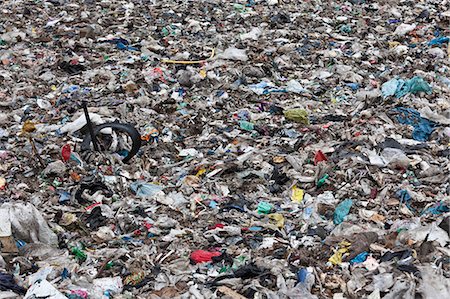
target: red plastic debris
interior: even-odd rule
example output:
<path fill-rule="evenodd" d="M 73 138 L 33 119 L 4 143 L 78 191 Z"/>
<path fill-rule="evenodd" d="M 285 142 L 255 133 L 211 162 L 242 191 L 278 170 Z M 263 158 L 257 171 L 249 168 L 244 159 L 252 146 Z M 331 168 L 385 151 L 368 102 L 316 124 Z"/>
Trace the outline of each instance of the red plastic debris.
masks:
<path fill-rule="evenodd" d="M 61 150 L 61 155 L 63 159 L 64 162 L 66 162 L 70 159 L 71 153 L 71 148 L 69 144 L 67 144 L 63 146 Z"/>
<path fill-rule="evenodd" d="M 150 230 L 151 229 L 153 225 L 149 223 L 146 221 L 144 221 L 143 226 L 148 230 Z"/>
<path fill-rule="evenodd" d="M 7 184 L 5 179 L 0 177 L 0 189 L 1 191 L 6 190 L 6 188 Z"/>
<path fill-rule="evenodd" d="M 218 223 L 214 225 L 209 227 L 209 230 L 212 230 L 218 228 L 222 228 L 220 229 L 224 228 L 225 225 L 221 223 Z"/>
<path fill-rule="evenodd" d="M 374 188 L 372 189 L 371 190 L 370 198 L 372 199 L 375 199 L 376 198 L 378 194 L 378 190 L 376 188 Z"/>
<path fill-rule="evenodd" d="M 324 161 L 328 161 L 328 160 L 324 153 L 320 150 L 316 152 L 314 159 L 314 164 L 316 165 L 320 162 Z"/>
<path fill-rule="evenodd" d="M 97 206 L 99 206 L 103 203 L 97 202 L 91 205 L 86 207 L 85 210 L 87 211 L 91 210 Z"/>
<path fill-rule="evenodd" d="M 197 250 L 193 252 L 192 251 L 190 258 L 193 262 L 197 264 L 198 263 L 208 262 L 212 261 L 213 256 L 214 257 L 217 257 L 221 255 L 221 253 L 216 251 L 217 252 L 213 252 L 202 250 Z"/>

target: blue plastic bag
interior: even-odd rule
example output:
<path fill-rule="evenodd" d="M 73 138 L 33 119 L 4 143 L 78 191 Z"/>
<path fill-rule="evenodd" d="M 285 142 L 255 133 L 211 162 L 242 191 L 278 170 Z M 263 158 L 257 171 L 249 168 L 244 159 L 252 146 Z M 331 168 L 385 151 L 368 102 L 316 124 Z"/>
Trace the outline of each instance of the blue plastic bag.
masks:
<path fill-rule="evenodd" d="M 392 79 L 382 84 L 381 88 L 383 97 L 386 98 L 390 96 L 392 96 L 396 94 L 397 89 L 403 85 L 405 81 L 401 79 Z"/>
<path fill-rule="evenodd" d="M 400 199 L 400 203 L 404 203 L 408 208 L 409 210 L 414 211 L 414 210 L 411 205 L 411 202 L 412 198 L 408 192 L 408 191 L 403 189 L 396 192 L 396 196 Z"/>
<path fill-rule="evenodd" d="M 405 92 L 408 93 L 416 94 L 420 92 L 424 92 L 428 94 L 432 94 L 432 88 L 422 77 L 416 76 L 411 79 L 406 81 L 405 84 Z"/>
<path fill-rule="evenodd" d="M 334 218 L 333 220 L 336 225 L 341 223 L 345 220 L 344 219 L 348 214 L 353 203 L 354 202 L 350 199 L 346 199 L 340 203 L 336 208 L 334 214 Z"/>
<path fill-rule="evenodd" d="M 428 43 L 429 46 L 437 45 L 441 45 L 445 43 L 448 43 L 450 39 L 449 37 L 439 37 L 434 39 L 433 39 L 430 41 Z"/>
<path fill-rule="evenodd" d="M 297 273 L 297 281 L 298 283 L 302 283 L 306 282 L 306 279 L 309 273 L 307 269 L 305 268 L 300 269 Z"/>
<path fill-rule="evenodd" d="M 413 125 L 414 129 L 412 136 L 414 140 L 421 141 L 427 141 L 429 137 L 435 128 L 435 124 L 429 120 L 421 117 L 419 112 L 415 109 L 402 107 L 398 107 L 393 110 L 399 113 L 396 117 L 397 121 L 402 124 Z"/>
<path fill-rule="evenodd" d="M 395 96 L 396 98 L 400 98 L 404 96 L 409 93 L 416 94 L 420 92 L 424 92 L 428 94 L 432 94 L 432 88 L 421 76 L 416 76 L 408 80 L 399 79 L 395 78 L 388 81 L 383 84 L 381 88 L 384 99 L 390 96 Z"/>
<path fill-rule="evenodd" d="M 427 214 L 438 215 L 449 212 L 450 210 L 450 208 L 443 202 L 441 201 L 439 202 L 433 206 L 428 208 L 421 213 L 421 215 Z"/>
<path fill-rule="evenodd" d="M 142 181 L 138 181 L 130 184 L 131 189 L 138 197 L 147 198 L 151 197 L 155 195 L 159 192 L 164 189 L 164 187 L 159 185 L 148 183 Z"/>
<path fill-rule="evenodd" d="M 357 255 L 357 256 L 350 260 L 350 264 L 352 264 L 352 265 L 356 263 L 362 263 L 368 258 L 366 257 L 370 254 L 367 252 L 363 252 Z"/>

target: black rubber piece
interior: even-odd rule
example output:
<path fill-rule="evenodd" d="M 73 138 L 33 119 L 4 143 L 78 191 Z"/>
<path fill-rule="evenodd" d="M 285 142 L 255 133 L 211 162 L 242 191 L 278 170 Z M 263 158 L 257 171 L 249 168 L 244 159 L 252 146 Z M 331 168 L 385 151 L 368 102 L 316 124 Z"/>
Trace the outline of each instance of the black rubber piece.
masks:
<path fill-rule="evenodd" d="M 93 134 L 95 137 L 99 134 L 102 129 L 108 128 L 112 128 L 113 130 L 125 133 L 132 139 L 132 147 L 128 154 L 122 161 L 126 163 L 134 156 L 136 155 L 139 150 L 141 146 L 141 137 L 139 132 L 132 125 L 128 124 L 124 124 L 117 122 L 110 123 L 105 123 L 94 127 Z M 81 147 L 82 151 L 90 150 L 90 146 L 92 139 L 89 133 L 85 135 Z"/>
<path fill-rule="evenodd" d="M 83 100 L 82 105 L 86 120 L 90 135 L 93 145 L 95 151 L 99 151 L 98 145 L 95 137 L 94 132 L 93 126 L 91 121 L 90 118 L 87 107 L 87 102 Z"/>

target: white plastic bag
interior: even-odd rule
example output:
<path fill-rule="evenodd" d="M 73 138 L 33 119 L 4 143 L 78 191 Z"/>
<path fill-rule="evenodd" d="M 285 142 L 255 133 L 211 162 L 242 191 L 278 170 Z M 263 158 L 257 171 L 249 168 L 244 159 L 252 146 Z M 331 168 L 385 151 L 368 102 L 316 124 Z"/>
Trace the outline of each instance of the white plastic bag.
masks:
<path fill-rule="evenodd" d="M 52 231 L 43 217 L 37 209 L 30 203 L 4 203 L 1 208 L 3 215 L 7 211 L 11 225 L 13 235 L 17 238 L 29 242 L 37 243 L 38 242 L 53 245 L 57 245 L 58 241 L 56 234 Z"/>

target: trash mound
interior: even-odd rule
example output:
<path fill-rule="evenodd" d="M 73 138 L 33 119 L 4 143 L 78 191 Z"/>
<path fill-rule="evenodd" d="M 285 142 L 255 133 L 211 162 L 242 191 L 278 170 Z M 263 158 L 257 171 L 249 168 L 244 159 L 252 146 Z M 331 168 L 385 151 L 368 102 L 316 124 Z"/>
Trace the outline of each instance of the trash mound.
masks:
<path fill-rule="evenodd" d="M 150 298 L 450 298 L 450 116 L 449 1 L 371 1 L 367 0 L 329 1 L 252 0 L 244 1 L 204 0 L 188 1 L 135 0 L 131 1 L 3 0 L 0 30 L 1 81 L 0 90 L 0 298 L 47 298 L 51 299 Z"/>

